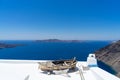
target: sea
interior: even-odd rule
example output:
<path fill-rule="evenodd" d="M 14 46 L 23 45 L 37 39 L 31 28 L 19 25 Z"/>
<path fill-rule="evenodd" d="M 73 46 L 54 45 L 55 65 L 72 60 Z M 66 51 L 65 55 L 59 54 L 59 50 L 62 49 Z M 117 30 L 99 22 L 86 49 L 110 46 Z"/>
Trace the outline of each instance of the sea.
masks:
<path fill-rule="evenodd" d="M 70 59 L 74 57 L 79 61 L 86 61 L 89 54 L 92 53 L 93 53 L 101 48 L 102 48 L 112 43 L 112 41 L 103 41 L 87 40 L 79 42 L 38 42 L 31 40 L 1 40 L 0 42 L 8 44 L 23 44 L 22 46 L 18 46 L 13 48 L 8 48 L 0 49 L 0 59 L 5 59 L 22 60 L 55 60 L 66 59 Z M 99 61 L 98 62 L 98 66 L 103 69 L 113 74 L 116 74 L 116 72 L 109 66 Z"/>

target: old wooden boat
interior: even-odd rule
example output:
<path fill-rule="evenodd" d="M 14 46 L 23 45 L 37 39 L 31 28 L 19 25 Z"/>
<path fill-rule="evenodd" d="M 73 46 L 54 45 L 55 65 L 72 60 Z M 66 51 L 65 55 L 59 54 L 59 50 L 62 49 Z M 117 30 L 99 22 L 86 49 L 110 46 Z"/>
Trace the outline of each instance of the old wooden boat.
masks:
<path fill-rule="evenodd" d="M 64 60 L 58 60 L 45 62 L 41 62 L 39 63 L 39 67 L 37 67 L 43 71 L 48 71 L 61 70 L 70 69 L 74 69 L 76 66 L 76 62 L 77 64 L 76 58 L 72 58 L 74 59 Z"/>

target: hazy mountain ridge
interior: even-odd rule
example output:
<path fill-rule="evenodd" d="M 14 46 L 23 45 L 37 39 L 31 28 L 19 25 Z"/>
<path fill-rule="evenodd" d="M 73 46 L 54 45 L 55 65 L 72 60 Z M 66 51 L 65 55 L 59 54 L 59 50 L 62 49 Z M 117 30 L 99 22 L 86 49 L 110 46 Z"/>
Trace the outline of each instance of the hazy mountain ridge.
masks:
<path fill-rule="evenodd" d="M 0 49 L 7 48 L 11 48 L 19 46 L 23 46 L 23 44 L 10 44 L 0 43 Z"/>
<path fill-rule="evenodd" d="M 108 64 L 110 66 L 118 73 L 117 76 L 120 77 L 120 40 L 115 42 L 114 42 L 107 46 L 103 48 L 102 48 L 99 50 L 95 52 L 96 56 L 97 59 L 105 63 L 106 64 Z"/>
<path fill-rule="evenodd" d="M 66 40 L 54 39 L 46 39 L 44 40 L 36 40 L 36 42 L 81 42 L 81 40 Z"/>

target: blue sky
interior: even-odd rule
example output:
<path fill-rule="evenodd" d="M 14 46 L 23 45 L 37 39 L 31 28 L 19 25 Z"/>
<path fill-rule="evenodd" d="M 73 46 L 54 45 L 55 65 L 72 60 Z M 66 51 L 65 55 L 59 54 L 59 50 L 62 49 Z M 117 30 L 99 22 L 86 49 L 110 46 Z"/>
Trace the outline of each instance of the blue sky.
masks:
<path fill-rule="evenodd" d="M 70 39 L 89 40 L 116 40 L 120 39 L 120 4 L 119 6 L 120 2 L 119 0 L 0 0 L 0 39 L 9 40 L 7 39 L 14 40 L 27 40 L 46 39 L 52 38 L 63 39 Z"/>

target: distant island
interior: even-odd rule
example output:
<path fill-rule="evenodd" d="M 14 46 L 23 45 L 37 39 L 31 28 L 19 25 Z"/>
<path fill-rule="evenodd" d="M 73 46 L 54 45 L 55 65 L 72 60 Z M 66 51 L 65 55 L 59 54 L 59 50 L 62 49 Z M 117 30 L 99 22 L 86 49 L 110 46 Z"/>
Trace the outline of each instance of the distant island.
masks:
<path fill-rule="evenodd" d="M 23 44 L 10 44 L 0 43 L 0 49 L 9 48 L 13 48 L 19 46 L 23 46 Z"/>
<path fill-rule="evenodd" d="M 120 76 L 120 40 L 115 42 L 114 42 L 107 46 L 103 48 L 102 48 L 99 50 L 95 52 L 96 56 L 96 58 L 100 61 L 101 61 L 110 66 L 118 73 L 116 74 L 119 78 Z"/>
<path fill-rule="evenodd" d="M 66 40 L 54 39 L 46 39 L 44 40 L 36 40 L 36 42 L 81 42 L 81 40 Z"/>

